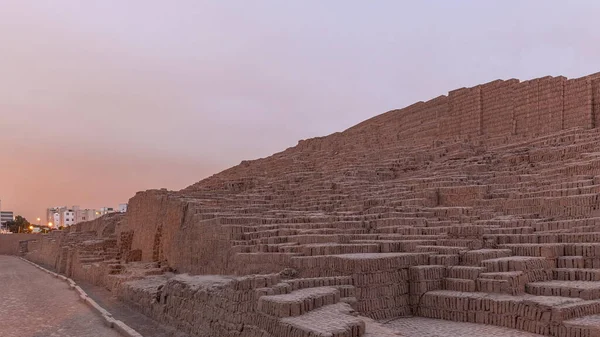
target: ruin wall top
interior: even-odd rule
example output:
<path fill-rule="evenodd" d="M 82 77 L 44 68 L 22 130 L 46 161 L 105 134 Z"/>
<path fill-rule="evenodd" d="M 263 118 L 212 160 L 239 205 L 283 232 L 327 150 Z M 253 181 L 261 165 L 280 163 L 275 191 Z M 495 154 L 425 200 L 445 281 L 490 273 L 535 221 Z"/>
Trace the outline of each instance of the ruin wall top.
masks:
<path fill-rule="evenodd" d="M 300 164 L 290 158 L 300 156 L 304 165 L 315 164 L 312 155 L 316 152 L 325 150 L 332 155 L 344 155 L 348 160 L 358 153 L 389 147 L 431 145 L 455 142 L 474 142 L 478 144 L 499 145 L 555 133 L 574 128 L 591 129 L 600 126 L 600 72 L 579 78 L 569 79 L 562 76 L 554 77 L 550 76 L 524 81 L 515 79 L 498 80 L 468 88 L 460 88 L 425 102 L 418 102 L 404 108 L 383 113 L 343 131 L 326 136 L 299 141 L 297 145 L 267 158 L 245 161 L 240 164 L 190 186 L 179 192 L 186 194 L 199 189 L 212 189 L 226 186 L 233 191 L 249 184 L 269 172 L 270 176 L 288 173 L 287 166 Z M 315 163 L 326 167 L 326 160 Z"/>
<path fill-rule="evenodd" d="M 345 131 L 349 135 L 360 133 L 371 133 L 376 129 L 403 142 L 414 143 L 427 142 L 434 140 L 488 138 L 532 137 L 577 127 L 589 129 L 600 125 L 600 72 L 589 76 L 573 79 L 568 79 L 562 76 L 554 77 L 550 76 L 524 81 L 515 79 L 494 81 L 469 88 L 462 88 L 450 91 L 447 95 L 441 96 L 425 102 L 419 102 L 405 108 L 388 112 L 365 121 Z"/>

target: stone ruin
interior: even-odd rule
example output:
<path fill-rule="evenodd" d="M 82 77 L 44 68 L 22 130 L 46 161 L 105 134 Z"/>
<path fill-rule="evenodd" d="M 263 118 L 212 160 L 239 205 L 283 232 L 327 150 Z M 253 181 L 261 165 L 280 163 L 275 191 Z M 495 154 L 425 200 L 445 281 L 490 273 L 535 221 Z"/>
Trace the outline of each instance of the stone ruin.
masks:
<path fill-rule="evenodd" d="M 600 128 L 600 73 L 576 79 L 546 77 L 522 82 L 518 80 L 497 81 L 452 91 L 447 95 L 377 116 L 338 134 L 298 142 L 297 146 L 263 159 L 244 162 L 177 192 L 157 189 L 138 193 L 131 199 L 126 215 L 115 214 L 45 235 L 40 240 L 27 242 L 26 257 L 71 277 L 100 285 L 147 315 L 192 336 L 271 337 L 346 337 L 403 335 L 386 327 L 384 321 L 398 317 L 415 316 L 500 326 L 552 337 L 600 337 Z"/>

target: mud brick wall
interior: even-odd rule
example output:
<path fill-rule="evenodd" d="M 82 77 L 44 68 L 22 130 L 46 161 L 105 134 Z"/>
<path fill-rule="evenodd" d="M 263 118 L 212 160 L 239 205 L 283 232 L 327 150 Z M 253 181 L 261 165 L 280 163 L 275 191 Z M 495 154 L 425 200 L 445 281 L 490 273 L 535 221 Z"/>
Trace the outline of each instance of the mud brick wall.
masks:
<path fill-rule="evenodd" d="M 234 263 L 234 255 L 231 251 L 231 246 L 232 228 L 221 224 L 221 219 L 218 218 L 210 220 L 199 220 L 195 217 L 190 215 L 185 220 L 183 227 L 177 226 L 174 234 L 169 265 L 179 272 L 185 272 L 193 274 L 240 274 L 234 269 L 238 266 Z"/>
<path fill-rule="evenodd" d="M 563 129 L 563 117 L 564 87 L 566 78 L 562 77 L 545 77 L 538 80 L 538 93 L 537 124 L 534 124 L 535 121 L 531 121 L 531 125 L 537 126 L 536 129 L 540 135 L 559 131 Z"/>
<path fill-rule="evenodd" d="M 388 112 L 370 119 L 351 128 L 345 132 L 352 134 L 353 142 L 365 144 L 379 144 L 384 145 L 397 144 L 399 141 L 410 144 L 423 142 L 425 140 L 432 140 L 438 137 L 438 129 L 444 126 L 447 119 L 448 101 L 448 96 L 442 95 L 426 102 L 418 102 L 402 109 L 394 110 Z M 335 134 L 326 138 L 314 138 L 307 141 L 300 142 L 299 146 L 306 146 L 311 145 L 313 150 L 322 149 L 323 146 L 332 147 L 339 141 L 344 142 L 342 134 Z"/>
<path fill-rule="evenodd" d="M 29 242 L 29 253 L 25 255 L 27 259 L 44 266 L 53 270 L 57 270 L 58 263 L 61 250 L 60 249 L 61 243 L 65 234 L 67 234 L 63 231 L 54 231 L 47 234 L 31 234 L 36 236 L 36 242 Z"/>
<path fill-rule="evenodd" d="M 600 111 L 600 75 L 594 75 L 568 80 L 563 76 L 553 77 L 549 76 L 521 82 L 515 79 L 503 81 L 499 80 L 469 88 L 463 88 L 448 92 L 448 96 L 441 96 L 427 102 L 419 102 L 403 109 L 395 110 L 373 118 L 346 131 L 350 134 L 357 131 L 367 132 L 366 127 L 390 125 L 398 131 L 398 140 L 409 141 L 418 138 L 424 143 L 434 139 L 463 139 L 476 136 L 482 136 L 486 138 L 507 137 L 513 136 L 532 137 L 575 127 L 594 128 L 600 123 L 600 117 L 596 112 Z M 436 123 L 431 123 L 430 118 L 435 118 Z"/>
<path fill-rule="evenodd" d="M 438 188 L 438 206 L 446 206 L 450 207 L 461 206 L 473 206 L 486 195 L 488 188 L 487 186 L 472 185 L 474 186 L 456 186 L 445 188 Z"/>
<path fill-rule="evenodd" d="M 343 275 L 352 277 L 357 301 L 355 307 L 362 315 L 375 319 L 384 319 L 411 314 L 410 296 L 409 267 L 427 264 L 430 253 L 405 253 L 367 254 L 353 254 L 313 257 L 296 257 L 292 258 L 293 265 L 301 277 L 318 277 Z"/>
<path fill-rule="evenodd" d="M 482 120 L 481 90 L 481 86 L 477 86 L 472 88 L 465 88 L 452 91 L 448 94 L 449 100 L 448 109 L 448 113 L 451 118 L 452 123 L 450 125 L 449 132 L 462 136 L 478 136 L 482 134 L 481 124 Z"/>
<path fill-rule="evenodd" d="M 462 322 L 467 322 L 500 326 L 526 331 L 543 335 L 560 337 L 593 336 L 585 327 L 579 328 L 566 325 L 562 323 L 579 313 L 592 313 L 598 310 L 599 303 L 584 301 L 580 303 L 552 310 L 549 303 L 544 302 L 544 300 L 530 301 L 516 297 L 508 297 L 499 295 L 479 293 L 449 292 L 440 293 L 433 291 L 424 295 L 422 300 L 421 313 L 424 317 L 443 319 Z"/>
<path fill-rule="evenodd" d="M 121 213 L 110 213 L 99 218 L 91 221 L 82 222 L 72 226 L 64 230 L 71 233 L 76 232 L 95 232 L 98 238 L 103 237 L 107 237 L 113 233 L 114 233 L 117 227 L 124 219 L 125 215 Z"/>
<path fill-rule="evenodd" d="M 119 241 L 119 247 L 127 247 L 138 256 L 141 252 L 141 262 L 162 262 L 180 273 L 205 274 L 235 274 L 234 266 L 232 260 L 234 255 L 230 252 L 231 242 L 230 228 L 222 225 L 219 218 L 204 220 L 197 214 L 194 207 L 182 200 L 169 197 L 169 192 L 162 190 L 153 190 L 138 193 L 130 200 L 124 224 L 116 233 L 119 240 L 127 240 L 123 242 Z M 131 255 L 128 251 L 122 254 Z"/>
<path fill-rule="evenodd" d="M 29 260 L 61 273 L 71 276 L 75 268 L 80 268 L 76 258 L 80 247 L 84 250 L 88 250 L 94 254 L 106 253 L 110 249 L 117 255 L 116 239 L 110 238 L 121 225 L 124 218 L 124 214 L 110 214 L 92 221 L 84 222 L 59 231 L 53 231 L 47 234 L 32 234 L 36 240 L 28 243 L 29 247 L 29 252 L 24 256 Z"/>
<path fill-rule="evenodd" d="M 410 297 L 409 297 L 411 312 L 413 315 L 417 315 L 421 300 L 424 294 L 430 291 L 444 289 L 444 279 L 447 274 L 447 269 L 445 266 L 433 265 L 426 265 L 424 266 L 418 266 L 410 267 L 408 272 L 409 280 Z"/>
<path fill-rule="evenodd" d="M 79 255 L 75 254 L 71 265 L 71 272 L 69 276 L 74 279 L 79 280 L 83 280 L 88 283 L 100 286 L 106 286 L 105 277 L 109 274 L 108 267 L 106 263 L 82 263 Z"/>
<path fill-rule="evenodd" d="M 519 81 L 515 79 L 511 80 L 505 81 L 498 80 L 481 86 L 482 126 L 482 134 L 493 137 L 510 135 L 514 133 L 514 108 L 515 104 L 514 97 L 514 92 Z"/>
<path fill-rule="evenodd" d="M 528 135 L 536 132 L 537 118 L 539 115 L 538 107 L 539 103 L 538 88 L 538 82 L 537 78 L 532 80 L 526 81 L 519 84 L 516 89 L 514 98 L 515 104 L 514 118 L 515 122 L 515 134 L 522 135 Z"/>
<path fill-rule="evenodd" d="M 268 273 L 276 273 L 292 266 L 292 257 L 297 255 L 292 253 L 272 253 L 268 254 L 260 253 L 238 253 L 233 256 L 233 261 L 227 264 L 228 268 L 230 268 L 230 274 L 241 275 Z"/>
<path fill-rule="evenodd" d="M 416 143 L 421 142 L 425 139 L 431 139 L 438 136 L 438 117 L 445 115 L 448 108 L 448 98 L 444 95 L 425 102 L 420 102 L 400 111 L 401 117 L 398 121 L 397 128 L 398 132 L 395 141 L 401 140 L 410 143 Z"/>
<path fill-rule="evenodd" d="M 243 277 L 203 276 L 191 277 L 187 275 L 178 275 L 169 279 L 163 276 L 150 277 L 146 279 L 126 282 L 118 290 L 118 297 L 154 319 L 167 324 L 193 336 L 270 337 L 310 337 L 319 335 L 316 330 L 319 324 L 335 324 L 340 327 L 336 335 L 340 337 L 361 337 L 365 331 L 365 324 L 360 319 L 350 315 L 351 307 L 344 303 L 331 304 L 341 295 L 336 292 L 336 298 L 321 304 L 329 306 L 329 311 L 319 312 L 318 308 L 308 321 L 298 317 L 299 311 L 292 317 L 287 317 L 296 311 L 285 305 L 277 306 L 275 301 L 267 303 L 264 296 L 288 294 L 292 290 L 296 290 L 298 285 L 281 280 L 278 275 L 262 275 Z M 327 317 L 334 313 L 335 317 Z"/>
<path fill-rule="evenodd" d="M 405 108 L 391 111 L 359 124 L 341 133 L 300 142 L 297 147 L 298 151 L 310 152 L 332 150 L 350 153 L 360 147 L 382 148 L 400 143 L 409 144 L 436 140 L 469 138 L 528 137 L 575 127 L 591 128 L 596 125 L 596 110 L 600 109 L 600 80 L 596 74 L 582 78 L 568 80 L 563 77 L 547 77 L 521 82 L 517 80 L 495 81 L 470 88 L 459 89 L 426 102 L 419 102 Z M 198 219 L 192 210 L 185 209 L 185 202 L 169 197 L 169 191 L 148 191 L 137 194 L 130 202 L 130 207 L 127 217 L 127 229 L 135 231 L 131 249 L 142 251 L 142 261 L 164 260 L 181 272 L 204 273 L 231 273 L 235 262 L 229 250 L 230 244 L 227 231 L 220 229 L 221 225 L 209 219 Z M 470 204 L 485 193 L 483 189 L 477 192 L 477 197 L 469 201 L 472 191 L 465 187 L 463 191 L 456 189 L 441 195 L 442 205 Z M 577 205 L 557 205 L 553 202 L 542 210 L 545 215 L 552 216 L 566 212 L 573 216 L 588 212 L 588 208 Z M 520 200 L 511 210 L 512 214 L 529 213 L 534 208 L 539 209 L 539 205 L 528 205 L 526 201 Z M 216 263 L 208 256 L 217 253 Z M 214 184 L 222 184 L 226 181 L 214 180 Z"/>
<path fill-rule="evenodd" d="M 6 235 L 0 235 L 0 255 L 19 255 L 19 242 L 22 241 L 39 239 L 41 237 L 36 234 L 10 234 Z"/>
<path fill-rule="evenodd" d="M 153 191 L 140 192 L 130 199 L 125 221 L 126 225 L 121 228 L 117 234 L 119 237 L 121 231 L 134 230 L 131 247 L 132 250 L 141 250 L 142 256 L 142 261 L 150 262 L 153 261 L 165 261 L 170 264 L 171 262 L 176 260 L 181 253 L 179 243 L 175 242 L 175 237 L 184 224 L 187 208 L 186 204 L 175 198 L 168 198 L 168 192 L 161 190 L 151 190 Z"/>
<path fill-rule="evenodd" d="M 594 123 L 593 127 L 595 128 L 600 126 L 600 78 L 593 78 L 592 81 L 592 106 L 594 119 Z"/>
<path fill-rule="evenodd" d="M 133 230 L 128 230 L 124 231 L 121 231 L 119 237 L 119 253 L 122 255 L 127 256 L 131 255 L 133 240 L 134 232 Z M 141 261 L 141 250 L 139 250 L 139 258 Z"/>
<path fill-rule="evenodd" d="M 564 106 L 564 128 L 579 127 L 592 128 L 592 88 L 591 83 L 586 77 L 578 79 L 574 79 L 567 81 L 565 85 Z"/>

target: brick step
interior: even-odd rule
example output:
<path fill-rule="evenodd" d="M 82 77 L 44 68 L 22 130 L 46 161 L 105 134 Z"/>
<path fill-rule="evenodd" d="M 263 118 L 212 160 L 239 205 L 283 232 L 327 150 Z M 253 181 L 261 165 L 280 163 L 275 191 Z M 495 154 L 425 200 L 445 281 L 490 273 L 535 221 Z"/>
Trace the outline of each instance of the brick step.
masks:
<path fill-rule="evenodd" d="M 449 255 L 460 254 L 460 253 L 468 251 L 470 249 L 467 247 L 445 246 L 416 246 L 416 251 L 419 252 L 434 252 L 441 255 Z"/>
<path fill-rule="evenodd" d="M 335 304 L 340 302 L 341 296 L 340 292 L 337 288 L 331 287 L 318 287 L 316 288 L 308 288 L 296 290 L 288 294 L 265 296 L 260 297 L 258 301 L 258 311 L 276 317 L 282 317 L 299 316 L 311 311 L 327 305 Z"/>
<path fill-rule="evenodd" d="M 476 280 L 482 272 L 486 272 L 484 267 L 467 266 L 453 266 L 447 268 L 448 276 L 449 278 L 468 279 L 472 280 Z"/>
<path fill-rule="evenodd" d="M 561 336 L 573 337 L 580 336 L 590 336 L 588 337 L 600 336 L 600 315 L 591 315 L 571 319 L 563 322 L 564 328 Z"/>
<path fill-rule="evenodd" d="M 557 296 L 579 298 L 586 300 L 593 300 L 600 299 L 600 281 L 564 281 L 560 280 L 556 281 L 540 282 L 528 283 L 525 287 L 526 292 L 533 295 L 544 296 Z"/>
<path fill-rule="evenodd" d="M 81 258 L 78 260 L 82 263 L 93 263 L 105 261 L 107 259 L 104 257 L 84 257 L 86 258 Z"/>
<path fill-rule="evenodd" d="M 511 250 L 507 249 L 481 249 L 477 250 L 473 250 L 463 253 L 461 261 L 461 265 L 468 266 L 475 266 L 479 267 L 482 261 L 490 259 L 508 257 L 512 256 Z"/>
<path fill-rule="evenodd" d="M 284 335 L 301 337 L 322 336 L 349 337 L 360 337 L 365 335 L 365 323 L 361 318 L 353 316 L 354 311 L 351 306 L 346 303 L 339 303 L 331 305 L 326 305 L 299 316 L 282 318 L 280 322 L 286 329 L 276 336 L 284 336 Z"/>
<path fill-rule="evenodd" d="M 361 253 L 379 253 L 380 251 L 379 245 L 375 244 L 343 244 L 330 243 L 326 244 L 313 244 L 303 245 L 302 251 L 303 255 L 307 256 L 328 255 L 348 254 Z"/>
<path fill-rule="evenodd" d="M 332 287 L 348 285 L 352 285 L 353 281 L 351 277 L 347 276 L 336 276 L 332 277 L 308 278 L 301 278 L 289 280 L 285 280 L 284 282 L 290 285 L 291 289 L 295 290 L 318 287 Z"/>
<path fill-rule="evenodd" d="M 515 296 L 511 295 L 479 292 L 462 292 L 443 290 L 429 291 L 422 297 L 418 311 L 419 316 L 462 322 L 467 322 L 500 326 L 517 329 L 549 336 L 561 337 L 568 336 L 590 336 L 588 335 L 568 335 L 564 334 L 566 326 L 563 322 L 585 316 L 600 314 L 600 300 L 588 301 L 577 298 L 554 296 L 536 296 L 527 294 Z"/>
<path fill-rule="evenodd" d="M 557 268 L 553 270 L 553 280 L 574 281 L 600 281 L 600 269 L 571 268 Z"/>
<path fill-rule="evenodd" d="M 522 271 L 513 271 L 509 272 L 491 272 L 481 273 L 477 281 L 477 290 L 481 292 L 502 293 L 513 295 L 523 294 L 525 291 L 525 286 L 528 281 L 528 274 Z"/>
<path fill-rule="evenodd" d="M 385 238 L 378 238 L 380 239 L 364 240 L 351 240 L 351 243 L 369 243 L 378 244 L 380 247 L 380 251 L 384 253 L 391 252 L 414 252 L 417 246 L 424 245 L 435 245 L 436 241 L 434 240 L 393 240 Z"/>
<path fill-rule="evenodd" d="M 470 292 L 476 292 L 476 282 L 470 279 L 454 278 L 444 278 L 444 288 L 449 291 Z"/>
<path fill-rule="evenodd" d="M 519 271 L 540 270 L 553 268 L 550 261 L 545 258 L 541 257 L 519 256 L 511 256 L 509 257 L 505 257 L 485 260 L 481 261 L 481 266 L 486 268 L 486 272 L 500 272 Z"/>
<path fill-rule="evenodd" d="M 528 243 L 530 244 L 503 244 L 498 247 L 511 250 L 513 255 L 520 256 L 530 256 L 552 258 L 566 255 L 565 254 L 565 243 L 548 243 L 534 244 Z"/>
<path fill-rule="evenodd" d="M 433 254 L 429 256 L 429 265 L 433 265 L 455 266 L 460 264 L 460 255 L 458 254 Z"/>
<path fill-rule="evenodd" d="M 483 241 L 480 239 L 448 239 L 442 238 L 438 239 L 436 245 L 439 246 L 449 246 L 462 247 L 466 247 L 470 250 L 475 250 L 483 248 Z"/>
<path fill-rule="evenodd" d="M 561 256 L 557 258 L 557 268 L 584 268 L 585 266 L 585 262 L 583 256 Z"/>

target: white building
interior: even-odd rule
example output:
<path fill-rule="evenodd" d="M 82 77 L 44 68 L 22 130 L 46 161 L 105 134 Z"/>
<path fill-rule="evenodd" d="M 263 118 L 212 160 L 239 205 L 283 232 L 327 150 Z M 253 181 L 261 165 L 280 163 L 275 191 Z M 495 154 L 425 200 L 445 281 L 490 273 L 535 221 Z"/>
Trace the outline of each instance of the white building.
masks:
<path fill-rule="evenodd" d="M 82 209 L 78 206 L 74 206 L 70 208 L 63 206 L 59 207 L 47 208 L 47 224 L 52 223 L 52 227 L 56 228 L 63 227 L 67 227 L 81 222 L 93 220 L 99 217 L 99 212 L 95 210 L 91 209 Z"/>
<path fill-rule="evenodd" d="M 12 211 L 2 211 L 1 203 L 1 199 L 0 202 L 0 229 L 6 222 L 11 221 L 15 220 L 14 219 L 14 215 Z"/>
<path fill-rule="evenodd" d="M 99 209 L 100 216 L 102 216 L 110 213 L 114 213 L 115 211 L 113 207 L 103 207 Z"/>
<path fill-rule="evenodd" d="M 126 203 L 122 204 L 119 204 L 119 211 L 120 213 L 124 213 L 128 211 L 127 210 L 128 204 Z"/>
<path fill-rule="evenodd" d="M 61 225 L 64 227 L 67 227 L 75 224 L 75 210 L 73 209 L 68 209 L 63 212 L 63 213 Z"/>
<path fill-rule="evenodd" d="M 4 224 L 7 222 L 14 220 L 14 215 L 12 211 L 0 211 L 0 229 L 3 228 Z"/>
<path fill-rule="evenodd" d="M 52 223 L 54 228 L 57 228 L 61 226 L 61 217 L 60 213 L 57 212 L 53 214 L 52 217 L 51 221 L 48 222 L 51 223 Z"/>
<path fill-rule="evenodd" d="M 0 223 L 3 224 L 9 221 L 13 221 L 14 219 L 14 213 L 11 211 L 0 211 Z"/>

